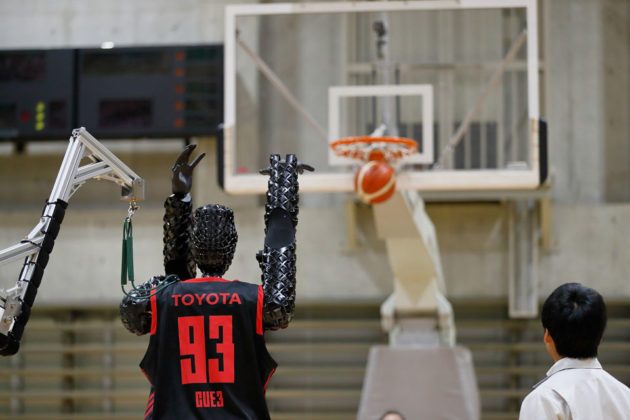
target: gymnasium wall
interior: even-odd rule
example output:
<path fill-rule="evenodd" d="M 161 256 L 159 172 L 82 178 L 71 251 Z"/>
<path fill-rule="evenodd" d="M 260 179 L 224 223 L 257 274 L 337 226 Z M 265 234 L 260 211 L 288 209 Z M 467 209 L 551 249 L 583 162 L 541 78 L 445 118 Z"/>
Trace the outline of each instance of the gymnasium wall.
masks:
<path fill-rule="evenodd" d="M 540 2 L 542 55 L 542 113 L 549 121 L 551 172 L 553 179 L 550 246 L 540 250 L 540 295 L 545 295 L 557 285 L 572 280 L 592 285 L 610 297 L 630 298 L 630 284 L 625 279 L 630 252 L 630 81 L 630 4 L 621 0 L 549 0 Z M 42 48 L 98 46 L 103 40 L 113 40 L 119 45 L 173 44 L 223 41 L 223 1 L 113 1 L 24 0 L 0 3 L 0 48 Z M 303 194 L 298 231 L 298 300 L 382 300 L 391 290 L 391 278 L 383 246 L 374 235 L 369 209 L 358 205 L 358 240 L 354 247 L 346 235 L 346 203 L 353 195 Z M 73 196 L 41 288 L 38 304 L 112 305 L 121 298 L 119 283 L 120 242 L 126 207 L 116 187 L 92 181 Z M 478 203 L 429 203 L 427 208 L 437 230 L 449 297 L 499 297 L 507 295 L 507 207 L 505 202 Z M 31 145 L 20 155 L 8 144 L 0 144 L 0 249 L 17 242 L 34 226 L 52 186 L 65 148 L 65 142 Z M 169 192 L 169 169 L 184 141 L 179 140 L 106 142 L 148 184 L 147 199 L 134 219 L 136 274 L 140 281 L 161 272 L 161 202 Z M 229 197 L 217 188 L 215 173 L 214 138 L 196 139 L 209 154 L 197 170 L 195 199 L 198 204 L 214 201 L 234 206 L 240 238 L 235 261 L 227 276 L 253 282 L 260 278 L 254 255 L 263 242 L 262 196 Z M 20 263 L 0 267 L 0 287 L 10 287 L 18 276 Z M 282 113 L 270 112 L 270 117 L 284 125 Z M 303 127 L 298 122 L 290 127 L 298 135 Z M 300 158 L 308 162 L 308 150 L 302 150 Z"/>

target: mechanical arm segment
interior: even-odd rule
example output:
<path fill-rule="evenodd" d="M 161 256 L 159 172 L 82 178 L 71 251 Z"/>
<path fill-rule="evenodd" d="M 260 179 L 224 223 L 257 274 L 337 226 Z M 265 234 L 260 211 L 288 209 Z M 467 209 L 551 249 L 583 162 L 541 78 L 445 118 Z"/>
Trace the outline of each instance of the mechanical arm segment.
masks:
<path fill-rule="evenodd" d="M 16 285 L 6 290 L 0 288 L 0 354 L 5 356 L 14 354 L 18 351 L 21 338 L 28 319 L 51 252 L 65 214 L 69 199 L 89 179 L 101 179 L 114 182 L 122 187 L 122 199 L 133 201 L 144 200 L 144 181 L 96 139 L 85 128 L 73 129 L 63 160 L 51 193 L 44 207 L 40 220 L 30 233 L 17 244 L 0 251 L 0 265 L 26 257 Z M 81 165 L 84 158 L 90 161 Z"/>
<path fill-rule="evenodd" d="M 260 171 L 265 175 L 269 175 L 267 197 L 265 209 L 265 238 L 263 250 L 258 252 L 257 257 L 262 273 L 261 278 L 264 295 L 263 310 L 263 322 L 264 328 L 274 330 L 287 327 L 293 316 L 295 305 L 296 267 L 296 254 L 295 231 L 298 220 L 299 203 L 298 188 L 298 174 L 305 170 L 314 171 L 312 167 L 298 161 L 296 155 L 288 155 L 283 163 L 279 155 L 271 155 L 269 167 Z"/>

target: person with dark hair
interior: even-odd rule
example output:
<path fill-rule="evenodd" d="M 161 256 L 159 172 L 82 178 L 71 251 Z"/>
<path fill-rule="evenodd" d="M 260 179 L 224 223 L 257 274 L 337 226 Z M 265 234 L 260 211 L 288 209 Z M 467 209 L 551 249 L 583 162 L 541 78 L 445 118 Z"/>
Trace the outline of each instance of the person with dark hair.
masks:
<path fill-rule="evenodd" d="M 519 420 L 543 420 L 547 419 L 562 420 L 621 420 L 630 418 L 630 389 L 605 371 L 597 359 L 598 349 L 606 326 L 607 318 L 606 306 L 602 297 L 597 291 L 577 283 L 567 283 L 555 289 L 543 304 L 541 317 L 544 334 L 543 340 L 548 352 L 555 362 L 544 379 L 534 386 L 534 390 L 522 402 Z"/>
<path fill-rule="evenodd" d="M 395 410 L 388 410 L 381 416 L 379 420 L 405 420 L 404 416 L 399 412 Z"/>

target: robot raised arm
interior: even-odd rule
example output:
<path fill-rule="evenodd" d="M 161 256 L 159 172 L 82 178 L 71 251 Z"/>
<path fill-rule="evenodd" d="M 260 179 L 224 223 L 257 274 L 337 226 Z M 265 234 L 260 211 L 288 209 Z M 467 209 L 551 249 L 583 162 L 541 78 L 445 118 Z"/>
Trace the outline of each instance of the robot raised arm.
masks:
<path fill-rule="evenodd" d="M 286 161 L 281 161 L 280 155 L 271 155 L 269 168 L 261 170 L 262 174 L 269 175 L 267 198 L 265 209 L 265 238 L 263 250 L 258 252 L 257 257 L 262 273 L 262 285 L 264 294 L 263 311 L 263 325 L 265 329 L 275 330 L 279 328 L 286 328 L 293 317 L 295 305 L 296 271 L 296 247 L 295 234 L 299 211 L 298 180 L 298 174 L 305 170 L 314 171 L 312 167 L 298 161 L 296 155 L 286 155 Z"/>
<path fill-rule="evenodd" d="M 206 154 L 201 154 L 192 163 L 188 163 L 190 156 L 196 145 L 188 145 L 181 152 L 172 168 L 172 195 L 167 198 L 164 203 L 165 212 L 163 219 L 163 250 L 165 275 L 175 275 L 180 279 L 187 279 L 195 277 L 196 271 L 196 264 L 192 257 L 190 241 L 190 233 L 192 222 L 192 200 L 190 194 L 192 183 L 192 173 L 194 168 Z M 165 276 L 155 276 L 124 297 L 120 305 L 120 314 L 123 325 L 131 332 L 137 335 L 144 335 L 150 331 L 151 317 L 149 301 L 146 297 L 165 280 Z"/>
<path fill-rule="evenodd" d="M 177 275 L 181 279 L 187 279 L 195 277 L 196 271 L 196 265 L 191 252 L 190 233 L 192 225 L 192 200 L 190 194 L 192 183 L 193 170 L 205 155 L 205 153 L 201 154 L 188 164 L 190 157 L 196 146 L 192 144 L 186 146 L 180 154 L 172 168 L 172 195 L 167 198 L 164 204 L 165 209 L 163 231 L 163 250 L 165 273 Z"/>

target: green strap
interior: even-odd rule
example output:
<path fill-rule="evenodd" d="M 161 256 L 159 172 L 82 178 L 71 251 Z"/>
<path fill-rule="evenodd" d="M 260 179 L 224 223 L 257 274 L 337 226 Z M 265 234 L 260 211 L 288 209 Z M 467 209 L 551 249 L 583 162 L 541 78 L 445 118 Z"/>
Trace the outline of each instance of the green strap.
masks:
<path fill-rule="evenodd" d="M 133 285 L 134 279 L 133 250 L 132 220 L 128 217 L 124 221 L 123 229 L 122 252 L 121 277 L 121 285 L 126 285 L 128 279 Z"/>
<path fill-rule="evenodd" d="M 123 226 L 122 252 L 121 265 L 121 289 L 124 294 L 136 300 L 140 300 L 149 299 L 158 292 L 173 283 L 179 281 L 178 276 L 171 274 L 167 276 L 152 289 L 139 289 L 135 287 L 134 282 L 133 249 L 133 243 L 132 226 L 131 217 L 126 217 Z M 124 286 L 127 284 L 127 280 L 131 282 L 132 289 L 138 293 L 132 296 L 126 291 Z"/>

